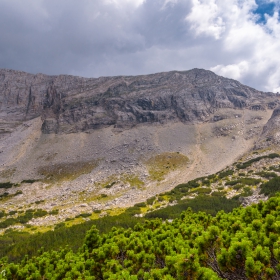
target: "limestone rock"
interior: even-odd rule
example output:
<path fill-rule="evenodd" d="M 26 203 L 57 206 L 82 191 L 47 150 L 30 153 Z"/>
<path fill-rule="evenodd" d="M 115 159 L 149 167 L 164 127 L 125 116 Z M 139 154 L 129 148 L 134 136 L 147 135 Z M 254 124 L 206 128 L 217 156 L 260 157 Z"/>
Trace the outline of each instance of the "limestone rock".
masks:
<path fill-rule="evenodd" d="M 41 74 L 34 75 L 23 72 L 2 69 L 0 73 L 0 104 L 1 108 L 0 123 L 0 130 L 4 133 L 8 133 L 20 122 L 41 116 L 43 122 L 42 127 L 43 133 L 71 133 L 91 130 L 113 125 L 117 128 L 129 128 L 142 123 L 165 123 L 169 121 L 180 121 L 185 123 L 202 122 L 221 119 L 221 117 L 212 115 L 220 108 L 229 108 L 259 110 L 272 109 L 280 102 L 274 93 L 264 93 L 243 85 L 236 81 L 218 76 L 210 71 L 195 69 L 188 71 L 176 71 L 138 76 L 127 76 L 92 78 L 84 78 L 64 75 L 56 76 L 49 76 Z"/>

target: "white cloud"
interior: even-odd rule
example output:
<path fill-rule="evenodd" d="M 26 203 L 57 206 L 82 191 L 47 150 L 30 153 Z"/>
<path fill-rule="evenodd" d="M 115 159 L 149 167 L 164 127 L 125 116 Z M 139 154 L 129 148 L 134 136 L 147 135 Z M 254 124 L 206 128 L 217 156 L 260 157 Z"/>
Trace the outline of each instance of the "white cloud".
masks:
<path fill-rule="evenodd" d="M 247 72 L 249 68 L 248 62 L 247 61 L 243 61 L 237 64 L 225 65 L 227 66 L 222 65 L 218 65 L 214 67 L 211 68 L 211 70 L 218 73 L 223 76 L 231 77 L 231 78 L 239 80 Z"/>
<path fill-rule="evenodd" d="M 194 30 L 197 35 L 204 34 L 212 36 L 216 39 L 219 39 L 221 35 L 225 29 L 225 25 L 223 20 L 220 14 L 219 8 L 215 0 L 206 0 L 202 1 L 198 0 L 193 0 L 193 7 L 191 13 L 185 18 L 191 25 L 191 29 Z"/>
<path fill-rule="evenodd" d="M 118 6 L 127 5 L 127 4 L 132 5 L 136 7 L 138 7 L 146 0 L 105 0 L 106 3 L 111 4 L 117 4 Z"/>
<path fill-rule="evenodd" d="M 219 63 L 220 59 L 216 59 L 216 64 L 209 68 L 219 74 L 232 78 L 241 80 L 243 82 L 267 91 L 275 91 L 279 90 L 280 81 L 279 77 L 280 61 L 279 53 L 280 45 L 280 32 L 279 15 L 276 11 L 273 16 L 265 15 L 267 22 L 261 25 L 256 22 L 256 16 L 252 11 L 257 8 L 255 1 L 243 1 L 229 0 L 224 4 L 219 0 L 193 0 L 193 9 L 186 19 L 190 24 L 196 36 L 205 37 L 210 35 L 219 42 L 217 50 L 225 60 Z M 208 38 L 208 44 L 212 43 Z"/>

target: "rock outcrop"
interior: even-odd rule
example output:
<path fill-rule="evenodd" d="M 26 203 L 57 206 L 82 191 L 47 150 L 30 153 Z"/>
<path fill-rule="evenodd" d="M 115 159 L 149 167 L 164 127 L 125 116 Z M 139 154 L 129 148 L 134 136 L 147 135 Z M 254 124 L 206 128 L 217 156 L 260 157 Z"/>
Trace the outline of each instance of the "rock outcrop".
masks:
<path fill-rule="evenodd" d="M 0 102 L 1 108 L 0 123 L 2 132 L 8 132 L 20 122 L 41 116 L 43 121 L 42 128 L 43 133 L 72 133 L 91 130 L 113 125 L 117 128 L 129 128 L 142 123 L 165 123 L 169 121 L 180 121 L 184 123 L 202 122 L 209 121 L 217 110 L 221 108 L 233 108 L 238 109 L 247 108 L 253 110 L 262 110 L 275 108 L 279 102 L 276 95 L 272 93 L 264 93 L 243 85 L 236 81 L 218 76 L 210 71 L 199 69 L 194 69 L 189 71 L 176 71 L 139 76 L 129 76 L 90 78 L 83 78 L 65 75 L 51 76 L 40 74 L 35 75 L 11 70 L 0 70 Z"/>
<path fill-rule="evenodd" d="M 260 139 L 256 144 L 255 148 L 258 149 L 270 147 L 277 146 L 280 144 L 280 107 L 277 107 L 273 112 L 271 117 L 268 121 L 266 125 L 264 126 Z"/>

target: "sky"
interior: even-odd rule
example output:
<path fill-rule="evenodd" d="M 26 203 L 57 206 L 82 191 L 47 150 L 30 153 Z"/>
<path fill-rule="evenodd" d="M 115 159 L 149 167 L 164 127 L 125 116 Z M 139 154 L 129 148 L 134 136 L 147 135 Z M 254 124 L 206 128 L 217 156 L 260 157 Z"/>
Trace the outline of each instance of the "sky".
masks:
<path fill-rule="evenodd" d="M 0 0 L 0 68 L 19 70 L 31 73 L 42 73 L 51 75 L 66 74 L 89 77 L 128 75 L 138 75 L 177 70 L 181 71 L 199 68 L 210 70 L 219 75 L 235 79 L 258 90 L 280 92 L 280 0 L 87 0 Z"/>

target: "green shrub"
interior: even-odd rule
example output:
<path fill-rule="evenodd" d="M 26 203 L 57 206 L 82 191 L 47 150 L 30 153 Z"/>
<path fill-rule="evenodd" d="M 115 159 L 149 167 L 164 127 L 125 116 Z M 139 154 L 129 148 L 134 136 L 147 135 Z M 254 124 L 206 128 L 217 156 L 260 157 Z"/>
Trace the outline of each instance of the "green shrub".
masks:
<path fill-rule="evenodd" d="M 48 213 L 51 215 L 56 215 L 60 212 L 59 211 L 58 209 L 54 210 L 53 210 Z"/>
<path fill-rule="evenodd" d="M 245 187 L 245 185 L 241 184 L 236 184 L 238 185 L 234 185 L 233 188 L 235 190 L 240 190 L 240 189 Z"/>
<path fill-rule="evenodd" d="M 141 209 L 138 207 L 131 207 L 125 210 L 126 215 L 127 214 L 133 216 L 137 214 L 140 214 L 141 213 Z"/>
<path fill-rule="evenodd" d="M 254 193 L 253 192 L 250 188 L 251 187 L 246 187 L 242 189 L 244 190 L 243 191 L 241 195 L 239 196 L 246 197 L 250 196 Z"/>
<path fill-rule="evenodd" d="M 261 181 L 262 180 L 258 179 L 246 177 L 247 178 L 241 178 L 237 180 L 226 182 L 225 186 L 226 185 L 233 186 L 240 183 L 240 184 L 252 186 L 259 184 Z"/>
<path fill-rule="evenodd" d="M 34 218 L 38 217 L 42 217 L 47 215 L 49 213 L 47 211 L 40 209 L 39 209 L 35 212 L 34 213 Z"/>
<path fill-rule="evenodd" d="M 17 223 L 17 220 L 13 218 L 9 218 L 4 221 L 0 222 L 0 228 L 6 228 L 13 225 Z"/>
<path fill-rule="evenodd" d="M 142 203 L 138 203 L 134 205 L 134 207 L 138 207 L 138 208 L 142 207 L 146 207 L 146 206 L 145 202 L 140 202 Z"/>
<path fill-rule="evenodd" d="M 28 179 L 24 180 L 20 183 L 27 183 L 31 184 L 38 181 L 39 180 L 33 179 Z"/>
<path fill-rule="evenodd" d="M 35 201 L 35 204 L 40 204 L 44 202 L 46 200 L 38 200 L 40 201 Z"/>
<path fill-rule="evenodd" d="M 146 203 L 148 204 L 146 205 L 152 205 L 154 202 L 156 198 L 154 197 L 150 197 L 152 198 L 147 199 Z"/>
<path fill-rule="evenodd" d="M 9 196 L 9 193 L 8 192 L 4 192 L 1 196 L 0 194 L 0 198 L 5 198 Z"/>
<path fill-rule="evenodd" d="M 211 195 L 211 196 L 218 197 L 223 197 L 227 194 L 226 193 L 225 191 L 214 191 L 216 192 L 212 192 Z"/>
<path fill-rule="evenodd" d="M 145 215 L 145 218 L 151 219 L 154 218 L 171 219 L 175 219 L 180 217 L 181 212 L 187 210 L 190 206 L 195 212 L 200 211 L 204 211 L 209 214 L 214 215 L 220 210 L 224 210 L 225 212 L 229 212 L 234 208 L 239 206 L 240 204 L 239 200 L 229 199 L 223 196 L 211 196 L 199 195 L 192 199 L 181 200 L 178 204 L 150 212 Z"/>
<path fill-rule="evenodd" d="M 113 183 L 107 184 L 104 188 L 110 189 L 108 188 L 110 188 L 117 183 L 115 182 L 111 182 Z"/>
<path fill-rule="evenodd" d="M 5 183 L 0 183 L 0 188 L 8 189 L 9 188 L 13 187 L 14 184 L 10 182 L 3 182 Z"/>
<path fill-rule="evenodd" d="M 273 172 L 268 172 L 262 171 L 255 174 L 264 178 L 270 179 L 278 176 L 277 175 L 277 174 Z"/>
<path fill-rule="evenodd" d="M 82 213 L 76 216 L 76 218 L 77 218 L 81 217 L 86 218 L 92 215 L 90 214 L 92 213 Z"/>
<path fill-rule="evenodd" d="M 55 230 L 60 229 L 65 227 L 65 223 L 63 222 L 56 224 L 54 228 Z"/>
<path fill-rule="evenodd" d="M 23 215 L 18 216 L 16 220 L 18 220 L 16 221 L 22 224 L 24 224 L 31 220 L 33 217 L 33 213 L 31 212 L 25 212 L 25 214 Z"/>
<path fill-rule="evenodd" d="M 204 188 L 200 187 L 202 188 L 198 188 L 192 191 L 191 192 L 191 193 L 206 194 L 210 194 L 212 190 L 209 188 Z"/>
<path fill-rule="evenodd" d="M 248 161 L 247 161 L 243 163 L 238 164 L 235 166 L 239 169 L 244 169 L 248 167 L 253 163 L 261 160 L 262 159 L 267 158 L 272 159 L 280 157 L 280 155 L 276 154 L 277 153 L 274 153 L 264 156 L 257 157 Z"/>
<path fill-rule="evenodd" d="M 234 181 L 229 181 L 224 184 L 228 186 L 233 186 L 241 182 L 239 181 L 241 180 L 232 180 Z"/>
<path fill-rule="evenodd" d="M 262 184 L 260 187 L 261 189 L 261 193 L 267 196 L 272 196 L 276 194 L 278 192 L 280 192 L 280 177 L 278 176 L 274 178 L 273 178 L 267 182 Z"/>
<path fill-rule="evenodd" d="M 218 178 L 221 179 L 234 174 L 234 171 L 232 170 L 228 170 L 221 172 L 218 174 Z"/>

